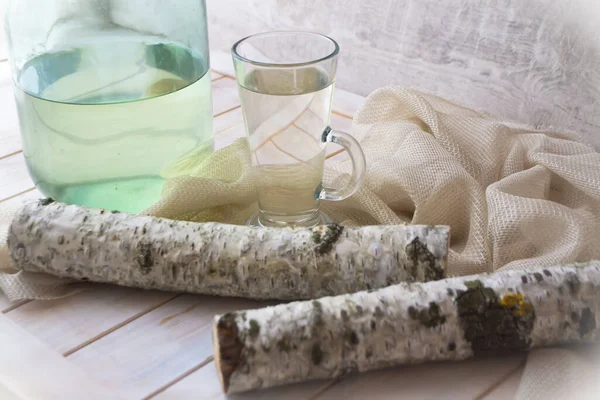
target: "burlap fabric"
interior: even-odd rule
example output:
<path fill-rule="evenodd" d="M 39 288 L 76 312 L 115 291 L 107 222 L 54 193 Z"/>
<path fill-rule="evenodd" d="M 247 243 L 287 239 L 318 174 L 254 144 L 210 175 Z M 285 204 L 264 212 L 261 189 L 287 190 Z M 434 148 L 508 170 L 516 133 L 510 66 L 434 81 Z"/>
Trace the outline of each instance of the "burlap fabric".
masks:
<path fill-rule="evenodd" d="M 347 225 L 412 223 L 419 224 L 447 224 L 453 228 L 448 272 L 452 275 L 466 275 L 506 268 L 514 269 L 561 264 L 600 258 L 600 155 L 591 147 L 573 139 L 574 135 L 549 131 L 540 131 L 458 106 L 436 97 L 397 87 L 387 87 L 371 94 L 354 119 L 353 134 L 360 142 L 366 155 L 368 170 L 364 186 L 351 198 L 341 202 L 323 203 L 323 208 L 335 221 Z M 144 213 L 178 219 L 243 223 L 255 210 L 254 178 L 247 141 L 240 139 L 232 145 L 217 152 L 198 166 L 191 159 L 185 167 L 186 176 L 170 178 L 165 185 L 162 199 Z M 33 298 L 45 299 L 67 295 L 72 291 L 66 282 L 45 276 L 21 273 L 0 277 L 0 287 L 12 299 Z M 548 362 L 539 362 L 533 373 L 528 366 L 525 376 L 534 377 L 521 386 L 520 399 L 555 398 L 563 392 L 554 390 L 551 397 L 543 397 L 545 385 L 537 385 L 540 376 L 552 376 L 561 370 Z M 341 185 L 351 171 L 350 161 L 329 160 L 324 179 L 331 185 Z M 5 209 L 0 216 L 0 248 L 11 212 Z M 9 259 L 0 251 L 0 267 L 10 269 Z M 572 368 L 576 368 L 577 354 L 569 353 Z M 571 379 L 562 385 L 582 383 Z M 565 393 L 574 394 L 567 387 Z"/>

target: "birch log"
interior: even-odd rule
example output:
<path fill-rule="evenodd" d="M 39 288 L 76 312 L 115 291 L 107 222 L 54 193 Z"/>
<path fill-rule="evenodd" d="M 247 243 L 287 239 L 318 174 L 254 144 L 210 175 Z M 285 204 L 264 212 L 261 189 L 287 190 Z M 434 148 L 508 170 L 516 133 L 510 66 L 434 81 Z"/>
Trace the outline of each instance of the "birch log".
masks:
<path fill-rule="evenodd" d="M 448 279 L 434 282 L 396 285 L 379 290 L 286 304 L 254 310 L 230 313 L 215 317 L 213 332 L 216 364 L 225 392 L 231 393 L 314 379 L 332 378 L 357 371 L 365 371 L 397 365 L 447 360 L 462 360 L 475 356 L 526 350 L 537 347 L 561 344 L 600 341 L 600 261 L 585 264 L 528 271 L 509 271 L 492 274 Z"/>
<path fill-rule="evenodd" d="M 209 223 L 194 223 L 116 213 L 46 201 L 27 203 L 15 217 L 10 228 L 8 242 L 11 257 L 17 267 L 25 271 L 51 273 L 55 276 L 145 288 L 264 299 L 306 299 L 383 287 L 403 281 L 426 281 L 444 278 L 450 228 L 443 226 L 377 226 L 357 228 L 344 228 L 335 224 L 308 229 L 260 228 Z"/>

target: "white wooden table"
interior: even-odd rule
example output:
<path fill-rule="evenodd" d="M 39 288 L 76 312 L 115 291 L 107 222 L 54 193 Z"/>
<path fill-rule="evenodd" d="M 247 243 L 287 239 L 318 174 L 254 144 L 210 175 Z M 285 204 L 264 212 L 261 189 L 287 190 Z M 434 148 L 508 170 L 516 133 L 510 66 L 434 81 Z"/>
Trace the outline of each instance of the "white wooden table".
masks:
<path fill-rule="evenodd" d="M 224 399 L 213 362 L 210 326 L 213 314 L 244 308 L 259 307 L 260 303 L 242 300 L 131 289 L 98 284 L 95 288 L 64 299 L 49 301 L 32 301 L 12 304 L 0 293 L 0 399 L 96 399 L 109 398 L 138 399 Z M 459 363 L 434 364 L 391 369 L 334 381 L 316 382 L 275 389 L 234 397 L 252 399 L 414 399 L 508 399 L 514 397 L 524 365 L 525 354 Z M 0 203 L 19 202 L 41 196 L 28 176 L 24 162 L 5 46 L 0 44 Z M 220 53 L 212 55 L 215 132 L 217 147 L 223 147 L 244 134 L 244 127 L 229 55 Z M 339 90 L 335 94 L 332 127 L 349 131 L 352 117 L 364 98 Z"/>

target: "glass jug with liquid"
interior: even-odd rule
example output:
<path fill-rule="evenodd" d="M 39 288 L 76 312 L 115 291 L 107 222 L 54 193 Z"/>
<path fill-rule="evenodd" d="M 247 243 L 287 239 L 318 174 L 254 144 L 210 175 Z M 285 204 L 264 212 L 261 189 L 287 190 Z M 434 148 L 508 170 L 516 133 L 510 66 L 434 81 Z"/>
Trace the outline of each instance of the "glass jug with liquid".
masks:
<path fill-rule="evenodd" d="M 213 151 L 211 86 L 205 0 L 11 0 L 6 15 L 6 30 L 25 159 L 30 175 L 39 189 L 47 196 L 63 202 L 134 213 L 144 210 L 159 198 L 165 179 L 176 176 L 191 162 L 199 162 Z"/>

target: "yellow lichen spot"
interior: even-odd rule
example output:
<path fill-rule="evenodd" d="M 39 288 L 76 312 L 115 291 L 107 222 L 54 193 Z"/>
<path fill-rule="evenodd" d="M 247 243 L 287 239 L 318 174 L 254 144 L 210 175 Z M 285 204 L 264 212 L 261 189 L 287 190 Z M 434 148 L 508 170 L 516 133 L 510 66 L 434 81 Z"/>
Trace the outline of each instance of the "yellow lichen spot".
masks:
<path fill-rule="evenodd" d="M 513 308 L 517 306 L 520 302 L 524 300 L 524 296 L 521 294 L 511 293 L 507 293 L 502 297 L 501 301 L 501 305 L 506 308 Z"/>
<path fill-rule="evenodd" d="M 527 315 L 531 313 L 533 309 L 532 305 L 525 299 L 524 295 L 520 294 L 512 293 L 507 293 L 501 298 L 500 302 L 503 307 L 513 309 L 513 314 L 516 316 L 522 317 Z"/>
<path fill-rule="evenodd" d="M 518 309 L 514 310 L 514 314 L 521 317 L 525 316 L 531 313 L 533 309 L 532 304 L 524 300 L 519 303 Z"/>

